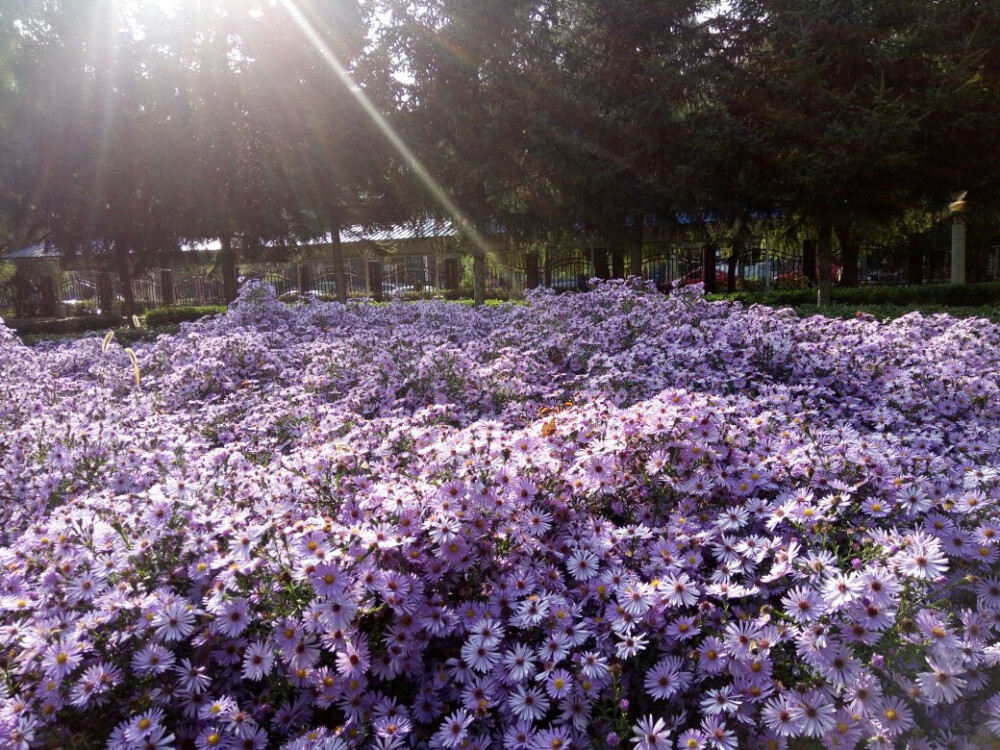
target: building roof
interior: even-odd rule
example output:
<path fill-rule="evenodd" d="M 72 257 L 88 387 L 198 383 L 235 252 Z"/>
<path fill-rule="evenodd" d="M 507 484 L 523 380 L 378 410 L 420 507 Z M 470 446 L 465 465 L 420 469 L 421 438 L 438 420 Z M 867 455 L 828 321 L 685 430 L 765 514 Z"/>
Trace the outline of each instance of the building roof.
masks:
<path fill-rule="evenodd" d="M 3 254 L 2 257 L 7 260 L 42 259 L 54 259 L 61 256 L 57 249 L 48 245 L 48 243 L 42 242 L 25 248 L 9 251 Z"/>
<path fill-rule="evenodd" d="M 389 242 L 425 238 L 448 237 L 456 236 L 458 231 L 450 220 L 423 219 L 412 222 L 395 225 L 387 229 L 372 230 L 366 231 L 363 227 L 357 226 L 350 227 L 340 232 L 341 242 L 347 244 L 353 242 L 365 241 L 370 242 Z M 330 236 L 326 236 L 308 244 L 325 244 L 330 242 Z"/>
<path fill-rule="evenodd" d="M 395 225 L 385 229 L 367 230 L 361 226 L 351 226 L 340 231 L 340 239 L 343 244 L 349 244 L 362 242 L 373 243 L 394 242 L 425 238 L 452 237 L 459 233 L 450 220 L 423 219 L 407 223 Z M 61 254 L 57 248 L 43 242 L 26 248 L 5 252 L 1 257 L 8 260 L 60 258 Z M 188 252 L 218 252 L 221 248 L 221 242 L 217 239 L 207 239 L 199 241 L 181 244 L 181 250 Z M 327 234 L 298 243 L 305 246 L 325 245 L 331 243 L 331 236 Z"/>

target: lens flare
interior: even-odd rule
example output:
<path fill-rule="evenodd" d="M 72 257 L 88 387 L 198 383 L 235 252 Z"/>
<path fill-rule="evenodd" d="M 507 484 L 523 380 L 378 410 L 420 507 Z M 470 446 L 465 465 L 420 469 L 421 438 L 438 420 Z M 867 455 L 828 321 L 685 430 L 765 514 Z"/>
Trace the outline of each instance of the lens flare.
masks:
<path fill-rule="evenodd" d="M 298 6 L 295 0 L 279 0 L 279 5 L 283 7 L 308 40 L 320 54 L 327 65 L 348 88 L 378 129 L 410 167 L 432 196 L 453 220 L 460 231 L 468 237 L 483 253 L 490 253 L 491 249 L 486 239 L 442 187 L 355 81 L 345 67 L 326 43 L 314 24 Z"/>

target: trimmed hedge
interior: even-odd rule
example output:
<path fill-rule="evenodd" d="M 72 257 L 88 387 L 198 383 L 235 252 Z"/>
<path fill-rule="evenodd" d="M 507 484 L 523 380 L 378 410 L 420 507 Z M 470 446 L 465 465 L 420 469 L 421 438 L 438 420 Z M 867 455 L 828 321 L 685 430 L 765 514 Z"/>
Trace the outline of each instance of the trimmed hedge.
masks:
<path fill-rule="evenodd" d="M 978 317 L 1000 322 L 1000 306 L 952 306 L 931 304 L 917 305 L 870 304 L 856 305 L 836 302 L 821 309 L 814 304 L 790 306 L 801 317 L 820 315 L 830 318 L 850 319 L 863 315 L 869 315 L 879 320 L 889 320 L 898 318 L 913 312 L 918 312 L 925 316 L 940 314 L 947 314 L 955 318 Z"/>
<path fill-rule="evenodd" d="M 816 293 L 814 289 L 773 289 L 769 291 L 725 293 L 709 295 L 707 299 L 737 301 L 747 305 L 760 304 L 772 307 L 793 307 L 799 315 L 823 314 L 828 317 L 852 318 L 858 313 L 871 314 L 880 319 L 893 318 L 917 310 L 925 314 L 949 313 L 959 317 L 974 315 L 1000 320 L 1000 283 L 982 283 L 978 284 L 952 285 L 834 287 L 832 291 L 832 306 L 821 310 L 815 306 Z M 13 326 L 20 337 L 36 341 L 114 329 L 119 340 L 144 339 L 143 333 L 129 334 L 130 328 L 122 326 L 123 318 L 111 315 L 69 317 L 58 320 L 20 320 Z M 145 328 L 152 329 L 173 328 L 183 322 L 194 321 L 206 316 L 226 313 L 225 305 L 194 306 L 162 307 L 151 309 L 143 315 Z M 441 298 L 471 305 L 470 291 L 463 289 L 444 292 L 408 292 L 400 296 L 405 301 Z M 490 306 L 499 306 L 511 295 L 494 291 L 486 302 Z M 287 295 L 289 302 L 297 301 L 299 295 Z"/>
<path fill-rule="evenodd" d="M 179 329 L 179 324 L 170 324 L 153 328 L 137 328 L 126 326 L 113 329 L 115 334 L 114 341 L 121 346 L 132 346 L 140 342 L 154 342 L 160 335 L 177 333 Z M 42 333 L 24 334 L 20 336 L 23 343 L 29 346 L 33 346 L 46 342 L 54 342 L 100 335 L 103 331 L 87 331 L 78 333 L 63 334 L 57 333 Z"/>
<path fill-rule="evenodd" d="M 162 307 L 149 310 L 145 316 L 145 323 L 147 327 L 154 328 L 185 322 L 195 321 L 206 316 L 226 313 L 227 308 L 225 305 L 208 305 L 204 306 L 192 306 Z"/>
<path fill-rule="evenodd" d="M 399 299 L 405 302 L 411 302 L 441 300 L 460 302 L 465 302 L 473 300 L 473 290 L 463 287 L 455 290 L 419 291 L 407 291 L 399 294 L 385 293 L 382 298 L 384 302 L 388 302 Z M 335 302 L 339 300 L 335 295 L 319 294 L 302 295 L 297 292 L 289 292 L 278 296 L 279 300 L 287 304 L 303 303 L 308 300 L 313 300 L 323 302 Z M 509 301 L 524 301 L 524 294 L 520 292 L 512 292 L 507 289 L 487 290 L 486 299 L 487 303 L 501 303 Z M 374 297 L 369 292 L 351 292 L 348 296 L 349 301 L 370 300 Z"/>
<path fill-rule="evenodd" d="M 832 291 L 832 300 L 834 304 L 870 306 L 877 305 L 919 306 L 936 305 L 951 307 L 1000 307 L 1000 283 L 978 283 L 961 285 L 943 284 L 903 286 L 880 286 L 834 287 Z M 769 306 L 799 306 L 815 304 L 816 289 L 794 289 L 709 295 L 709 299 L 739 301 L 745 304 L 763 304 Z"/>
<path fill-rule="evenodd" d="M 98 315 L 67 318 L 55 320 L 37 320 L 25 319 L 9 324 L 20 336 L 39 335 L 53 335 L 60 336 L 85 333 L 93 331 L 112 329 L 121 327 L 123 320 L 120 316 L 108 315 Z"/>
<path fill-rule="evenodd" d="M 21 336 L 69 335 L 123 328 L 124 319 L 119 316 L 107 315 L 70 317 L 56 320 L 38 320 L 26 319 L 7 323 Z M 208 306 L 162 307 L 149 310 L 143 316 L 144 325 L 149 328 L 160 328 L 199 319 L 208 315 L 220 314 L 226 311 L 226 306 Z"/>

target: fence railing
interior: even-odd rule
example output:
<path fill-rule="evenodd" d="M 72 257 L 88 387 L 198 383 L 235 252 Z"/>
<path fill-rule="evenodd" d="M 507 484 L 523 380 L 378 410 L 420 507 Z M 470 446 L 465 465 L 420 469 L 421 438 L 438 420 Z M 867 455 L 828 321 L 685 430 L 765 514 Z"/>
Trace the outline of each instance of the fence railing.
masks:
<path fill-rule="evenodd" d="M 60 316 L 95 314 L 116 310 L 123 298 L 120 279 L 111 271 L 65 271 L 36 279 L 23 274 L 0 284 L 0 315 L 7 317 Z M 344 276 L 347 294 L 383 297 L 414 292 L 472 294 L 473 262 L 470 256 L 416 255 L 377 260 L 354 258 L 345 259 Z M 595 248 L 566 246 L 491 255 L 486 261 L 486 294 L 505 298 L 537 285 L 562 291 L 583 289 L 595 274 Z M 917 275 L 925 282 L 947 281 L 950 277 L 950 253 L 942 248 L 944 236 L 929 235 L 903 244 L 870 243 L 861 249 L 858 267 L 859 284 L 902 284 Z M 131 278 L 132 294 L 137 304 L 144 308 L 165 305 L 221 304 L 226 300 L 219 272 L 201 268 L 145 270 Z M 816 264 L 802 253 L 782 253 L 755 247 L 734 260 L 734 278 L 737 290 L 807 286 Z M 337 287 L 336 268 L 328 262 L 296 262 L 242 265 L 238 272 L 242 277 L 266 279 L 280 294 L 298 293 L 336 296 Z M 705 282 L 705 249 L 700 245 L 664 243 L 644 246 L 641 262 L 642 277 L 662 286 Z M 971 280 L 1000 280 L 1000 245 L 978 253 Z M 728 287 L 730 258 L 718 253 L 715 258 L 715 287 L 721 291 Z M 833 268 L 835 279 L 839 266 Z"/>

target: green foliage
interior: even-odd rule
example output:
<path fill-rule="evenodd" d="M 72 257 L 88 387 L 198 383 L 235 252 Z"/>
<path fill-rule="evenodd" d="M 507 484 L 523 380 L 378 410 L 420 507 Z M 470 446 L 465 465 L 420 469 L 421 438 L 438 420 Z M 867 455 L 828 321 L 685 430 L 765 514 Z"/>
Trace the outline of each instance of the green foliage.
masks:
<path fill-rule="evenodd" d="M 120 327 L 122 323 L 122 317 L 111 315 L 99 315 L 68 318 L 56 320 L 25 320 L 18 322 L 14 329 L 20 336 L 39 335 L 50 335 L 58 337 L 95 331 L 103 331 Z"/>
<path fill-rule="evenodd" d="M 848 256 L 890 224 L 926 225 L 954 191 L 969 190 L 973 205 L 1000 207 L 1000 152 L 982 146 L 1000 140 L 1000 16 L 992 3 L 919 0 L 865 3 L 842 0 L 738 0 L 716 4 L 685 0 L 341 0 L 313 5 L 306 35 L 285 4 L 256 0 L 183 4 L 169 21 L 156 3 L 95 3 L 7 1 L 0 18 L 0 227 L 12 235 L 49 236 L 59 247 L 117 253 L 119 274 L 156 263 L 189 238 L 225 237 L 234 241 L 221 266 L 229 295 L 235 294 L 235 254 L 264 254 L 352 226 L 386 226 L 440 211 L 440 195 L 447 195 L 489 240 L 500 226 L 515 251 L 542 239 L 590 243 L 598 276 L 641 238 L 644 216 L 671 227 L 682 213 L 692 234 L 711 235 L 702 218 L 726 228 L 719 244 L 748 249 L 754 221 L 778 215 L 799 240 L 822 230 Z M 359 91 L 427 166 L 427 174 L 392 152 L 358 99 Z M 430 174 L 441 188 L 435 200 L 426 186 Z M 330 264 L 344 266 L 334 246 Z M 846 282 L 857 262 L 844 262 Z M 474 287 L 468 267 L 461 283 Z"/>
<path fill-rule="evenodd" d="M 879 320 L 890 320 L 901 317 L 907 314 L 916 312 L 926 316 L 938 314 L 946 314 L 956 318 L 979 317 L 1000 323 L 1000 306 L 966 306 L 958 307 L 941 305 L 925 304 L 896 305 L 890 304 L 868 304 L 854 305 L 843 303 L 834 303 L 819 308 L 816 304 L 796 305 L 792 307 L 799 316 L 806 317 L 819 314 L 828 317 L 850 319 L 862 315 L 869 315 Z"/>
<path fill-rule="evenodd" d="M 145 328 L 121 327 L 113 329 L 114 333 L 114 341 L 123 347 L 129 347 L 142 342 L 153 342 L 161 335 L 176 334 L 179 330 L 179 325 L 171 324 L 153 328 Z M 31 346 L 45 342 L 51 342 L 90 337 L 101 331 L 90 331 L 67 334 L 63 333 L 36 333 L 21 335 L 22 343 Z"/>
<path fill-rule="evenodd" d="M 206 306 L 164 307 L 151 309 L 145 313 L 144 320 L 147 327 L 154 328 L 185 322 L 194 321 L 209 315 L 223 314 L 228 309 L 224 305 L 208 305 Z"/>
<path fill-rule="evenodd" d="M 958 285 L 947 284 L 937 285 L 843 287 L 833 288 L 831 301 L 836 304 L 863 306 L 891 305 L 899 307 L 912 306 L 940 306 L 952 308 L 977 307 L 1000 307 L 1000 283 Z M 762 304 L 772 306 L 805 306 L 815 303 L 815 291 L 808 289 L 796 289 L 709 295 L 709 299 L 739 301 L 745 304 Z"/>
<path fill-rule="evenodd" d="M 463 302 L 470 301 L 475 297 L 471 285 L 464 285 L 454 290 L 442 290 L 406 291 L 396 295 L 385 295 L 385 303 L 389 303 L 397 298 L 404 302 L 408 302 L 438 300 Z M 508 301 L 519 301 L 524 299 L 523 293 L 505 288 L 487 288 L 486 297 L 486 303 L 502 303 Z M 293 292 L 281 295 L 279 299 L 287 304 L 300 304 L 312 300 L 323 302 L 337 302 L 337 296 L 323 294 L 311 295 L 307 298 L 297 293 Z M 367 292 L 353 292 L 347 297 L 352 300 L 371 299 L 371 294 Z"/>

